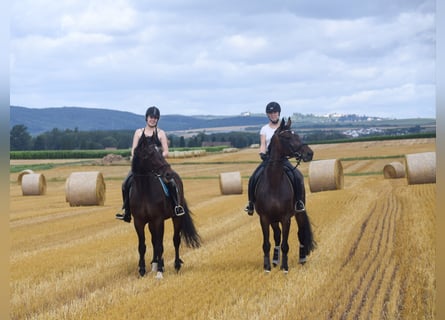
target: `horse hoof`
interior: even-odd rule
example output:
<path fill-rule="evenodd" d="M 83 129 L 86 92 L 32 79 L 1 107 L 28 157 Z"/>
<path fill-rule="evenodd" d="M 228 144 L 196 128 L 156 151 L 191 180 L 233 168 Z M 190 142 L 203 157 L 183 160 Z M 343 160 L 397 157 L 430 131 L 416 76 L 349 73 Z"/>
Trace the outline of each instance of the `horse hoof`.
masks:
<path fill-rule="evenodd" d="M 180 259 L 176 261 L 175 260 L 174 267 L 177 273 L 178 271 L 179 273 L 179 269 L 180 270 L 183 263 L 184 262 Z"/>
<path fill-rule="evenodd" d="M 304 265 L 305 264 L 307 260 L 305 256 L 304 258 L 300 258 L 299 260 L 299 264 Z"/>
<path fill-rule="evenodd" d="M 264 272 L 267 274 L 269 274 L 271 271 L 272 270 L 264 269 Z"/>
<path fill-rule="evenodd" d="M 155 278 L 158 279 L 163 279 L 163 273 L 159 271 L 158 271 Z"/>
<path fill-rule="evenodd" d="M 145 269 L 139 269 L 139 273 L 142 278 L 145 274 L 146 272 L 146 270 Z"/>

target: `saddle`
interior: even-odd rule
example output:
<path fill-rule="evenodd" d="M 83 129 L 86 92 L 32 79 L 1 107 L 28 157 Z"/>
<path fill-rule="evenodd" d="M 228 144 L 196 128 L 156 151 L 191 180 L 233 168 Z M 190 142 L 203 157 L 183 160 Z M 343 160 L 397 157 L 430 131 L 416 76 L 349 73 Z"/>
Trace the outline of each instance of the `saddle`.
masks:
<path fill-rule="evenodd" d="M 290 169 L 291 168 L 289 168 L 285 166 L 284 169 L 285 172 L 289 182 L 291 185 L 292 189 L 295 189 L 297 186 L 297 182 L 294 175 Z M 254 177 L 254 181 L 253 186 L 254 184 L 256 190 L 258 183 L 263 173 L 264 169 L 264 166 L 260 171 L 259 169 L 257 173 Z"/>

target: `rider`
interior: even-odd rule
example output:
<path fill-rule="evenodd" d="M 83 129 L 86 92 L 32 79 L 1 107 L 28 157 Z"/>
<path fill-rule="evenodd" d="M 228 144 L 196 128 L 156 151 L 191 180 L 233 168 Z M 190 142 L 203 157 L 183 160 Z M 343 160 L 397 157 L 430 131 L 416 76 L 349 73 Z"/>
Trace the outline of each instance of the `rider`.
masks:
<path fill-rule="evenodd" d="M 162 153 L 163 157 L 167 157 L 169 153 L 167 136 L 166 136 L 165 131 L 157 127 L 160 116 L 160 112 L 158 108 L 154 106 L 147 108 L 145 116 L 146 124 L 145 128 L 140 128 L 135 130 L 131 151 L 131 158 L 133 157 L 135 149 L 142 134 L 150 143 L 156 144 Z M 131 217 L 129 199 L 130 190 L 133 179 L 133 173 L 130 171 L 122 184 L 123 209 L 124 213 L 116 213 L 116 219 L 122 220 L 126 222 L 131 222 Z M 184 208 L 179 203 L 180 196 L 179 191 L 173 178 L 167 183 L 167 185 L 173 201 L 175 205 L 174 211 L 177 216 L 184 214 Z"/>
<path fill-rule="evenodd" d="M 279 119 L 280 121 L 281 106 L 276 102 L 269 102 L 266 107 L 266 112 L 269 122 L 260 129 L 260 145 L 259 154 L 262 160 L 259 166 L 255 169 L 254 173 L 250 176 L 248 186 L 248 203 L 244 210 L 250 215 L 253 215 L 254 209 L 254 196 L 256 184 L 269 158 L 269 154 L 268 150 L 270 141 L 275 131 L 280 126 Z M 304 196 L 304 181 L 301 173 L 290 163 L 288 159 L 285 159 L 284 164 L 286 173 L 287 173 L 293 185 L 294 195 L 297 200 L 295 204 L 295 209 L 296 213 L 305 211 Z"/>

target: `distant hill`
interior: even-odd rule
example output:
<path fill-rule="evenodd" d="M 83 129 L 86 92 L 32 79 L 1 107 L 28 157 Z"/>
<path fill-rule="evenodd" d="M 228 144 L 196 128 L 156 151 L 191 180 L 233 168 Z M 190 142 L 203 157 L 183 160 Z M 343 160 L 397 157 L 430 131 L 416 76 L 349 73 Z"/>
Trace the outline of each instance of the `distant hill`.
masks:
<path fill-rule="evenodd" d="M 145 125 L 144 115 L 139 115 L 129 112 L 104 109 L 76 107 L 44 108 L 40 109 L 17 106 L 10 106 L 10 129 L 14 126 L 19 124 L 26 126 L 29 133 L 33 136 L 49 131 L 55 128 L 62 130 L 69 129 L 73 130 L 77 128 L 79 131 L 106 130 L 134 130 Z M 196 116 L 172 115 L 162 115 L 159 123 L 161 128 L 168 132 L 208 128 L 216 128 L 240 126 L 257 126 L 264 125 L 266 121 L 265 116 Z"/>
<path fill-rule="evenodd" d="M 67 129 L 83 131 L 134 130 L 145 125 L 144 115 L 138 115 L 130 112 L 105 109 L 76 107 L 45 108 L 41 109 L 16 106 L 10 106 L 10 129 L 16 125 L 24 125 L 32 136 L 36 136 L 42 133 L 50 131 L 56 128 L 63 131 Z M 305 115 L 295 112 L 292 116 L 292 125 L 300 131 L 329 130 L 340 130 L 346 132 L 353 132 L 349 135 L 365 135 L 370 133 L 362 133 L 360 129 L 365 129 L 372 133 L 376 127 L 382 130 L 394 130 L 389 134 L 412 133 L 413 128 L 418 132 L 435 131 L 436 119 L 423 118 L 409 119 L 387 119 L 367 116 L 347 115 L 318 116 L 310 114 Z M 196 116 L 174 115 L 161 115 L 159 126 L 168 133 L 187 136 L 203 130 L 207 133 L 217 132 L 240 131 L 244 130 L 258 132 L 261 126 L 267 122 L 266 116 L 262 114 L 225 116 L 203 115 Z M 395 132 L 395 128 L 402 131 Z"/>

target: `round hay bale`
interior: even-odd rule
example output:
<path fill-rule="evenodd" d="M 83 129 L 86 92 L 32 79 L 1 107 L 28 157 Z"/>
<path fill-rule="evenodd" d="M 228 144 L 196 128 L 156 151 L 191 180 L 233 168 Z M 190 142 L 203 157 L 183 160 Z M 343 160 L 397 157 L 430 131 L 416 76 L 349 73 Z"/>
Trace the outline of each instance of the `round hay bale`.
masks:
<path fill-rule="evenodd" d="M 34 173 L 34 171 L 30 169 L 24 169 L 26 170 L 22 170 L 18 175 L 18 176 L 17 180 L 19 186 L 20 184 L 21 186 L 23 177 L 25 174 L 30 174 Z"/>
<path fill-rule="evenodd" d="M 385 165 L 383 169 L 384 178 L 387 179 L 404 178 L 405 176 L 405 166 L 400 162 L 395 161 Z"/>
<path fill-rule="evenodd" d="M 436 152 L 425 152 L 423 153 L 409 154 L 405 155 L 405 160 L 406 172 L 408 184 L 415 184 L 436 183 Z"/>
<path fill-rule="evenodd" d="M 44 176 L 44 175 L 36 173 L 28 173 L 22 177 L 21 185 L 22 191 L 22 195 L 42 195 L 46 193 L 46 180 Z"/>
<path fill-rule="evenodd" d="M 219 178 L 219 182 L 221 194 L 225 195 L 234 194 L 242 194 L 243 190 L 242 189 L 242 185 L 241 176 L 240 172 L 226 172 L 224 173 L 220 173 Z"/>
<path fill-rule="evenodd" d="M 319 160 L 310 162 L 309 169 L 309 177 L 308 179 L 311 192 L 315 192 L 331 190 L 335 190 L 342 189 L 344 180 L 343 175 L 343 168 L 340 160 L 336 159 L 329 159 L 325 160 Z"/>
<path fill-rule="evenodd" d="M 105 199 L 105 193 L 106 187 L 102 173 L 97 171 L 92 171 L 88 172 L 72 172 L 66 181 L 65 188 L 66 202 L 69 202 L 70 206 L 104 205 Z"/>

